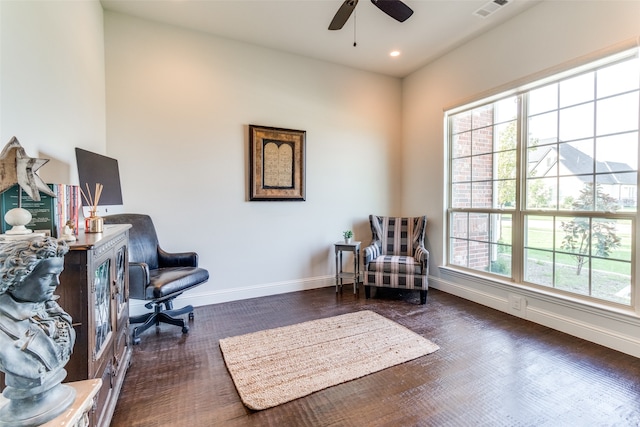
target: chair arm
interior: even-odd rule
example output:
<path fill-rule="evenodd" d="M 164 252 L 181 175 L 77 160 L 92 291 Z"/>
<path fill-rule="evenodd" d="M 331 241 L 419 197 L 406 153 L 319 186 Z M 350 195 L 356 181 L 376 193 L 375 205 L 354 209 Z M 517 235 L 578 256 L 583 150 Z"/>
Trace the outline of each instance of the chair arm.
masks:
<path fill-rule="evenodd" d="M 429 251 L 423 246 L 418 246 L 415 251 L 414 255 L 414 259 L 423 264 L 423 266 L 428 266 L 429 256 Z"/>
<path fill-rule="evenodd" d="M 370 245 L 364 248 L 364 266 L 367 266 L 370 262 L 374 260 L 381 255 L 380 242 L 378 241 L 373 241 Z"/>
<path fill-rule="evenodd" d="M 163 250 L 162 248 L 158 247 L 158 261 L 159 267 L 198 267 L 198 255 L 196 252 L 192 252 L 170 253 Z"/>
<path fill-rule="evenodd" d="M 142 263 L 129 262 L 129 295 L 131 298 L 145 300 L 146 298 L 146 288 L 150 281 L 150 277 L 148 264 Z"/>

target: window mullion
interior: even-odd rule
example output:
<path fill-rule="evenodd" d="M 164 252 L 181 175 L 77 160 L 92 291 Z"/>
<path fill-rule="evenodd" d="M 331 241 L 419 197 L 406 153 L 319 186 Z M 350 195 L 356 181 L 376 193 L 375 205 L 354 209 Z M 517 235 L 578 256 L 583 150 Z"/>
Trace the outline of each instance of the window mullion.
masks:
<path fill-rule="evenodd" d="M 526 161 L 526 137 L 527 133 L 526 114 L 526 94 L 521 94 L 517 97 L 518 101 L 516 135 L 517 140 L 516 149 L 516 195 L 515 210 L 513 218 L 512 237 L 513 244 L 512 249 L 512 277 L 515 282 L 522 283 L 524 276 L 523 268 L 525 236 L 524 229 L 524 218 L 523 214 L 526 197 L 526 176 L 527 172 Z"/>

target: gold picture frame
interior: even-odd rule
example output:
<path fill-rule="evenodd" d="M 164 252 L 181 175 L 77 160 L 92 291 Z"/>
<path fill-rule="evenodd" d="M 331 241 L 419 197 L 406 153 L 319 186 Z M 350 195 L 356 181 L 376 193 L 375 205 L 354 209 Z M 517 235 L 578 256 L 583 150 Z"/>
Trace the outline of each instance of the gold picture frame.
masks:
<path fill-rule="evenodd" d="M 251 125 L 249 125 L 250 179 L 250 201 L 305 201 L 305 151 L 306 131 Z"/>

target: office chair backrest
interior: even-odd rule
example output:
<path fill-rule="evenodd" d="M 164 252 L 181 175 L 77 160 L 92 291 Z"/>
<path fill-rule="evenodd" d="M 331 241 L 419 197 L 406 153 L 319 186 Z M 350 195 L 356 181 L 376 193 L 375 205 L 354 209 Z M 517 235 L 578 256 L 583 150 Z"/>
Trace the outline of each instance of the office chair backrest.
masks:
<path fill-rule="evenodd" d="M 159 267 L 158 259 L 158 248 L 159 244 L 155 228 L 152 220 L 150 216 L 142 214 L 130 214 L 129 213 L 110 215 L 105 218 L 105 224 L 132 224 L 129 236 L 129 262 L 146 263 L 151 271 Z"/>

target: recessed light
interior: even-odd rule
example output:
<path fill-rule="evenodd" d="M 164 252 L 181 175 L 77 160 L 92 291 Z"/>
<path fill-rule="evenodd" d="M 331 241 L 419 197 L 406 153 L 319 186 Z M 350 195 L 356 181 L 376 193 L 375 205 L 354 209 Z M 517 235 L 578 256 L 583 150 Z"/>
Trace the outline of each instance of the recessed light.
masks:
<path fill-rule="evenodd" d="M 391 57 L 396 57 L 400 55 L 400 51 L 394 50 L 395 51 L 391 51 L 390 54 Z"/>

